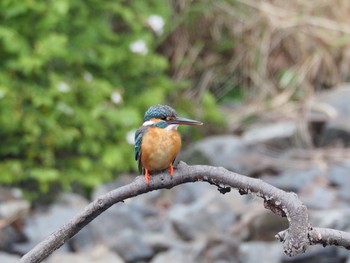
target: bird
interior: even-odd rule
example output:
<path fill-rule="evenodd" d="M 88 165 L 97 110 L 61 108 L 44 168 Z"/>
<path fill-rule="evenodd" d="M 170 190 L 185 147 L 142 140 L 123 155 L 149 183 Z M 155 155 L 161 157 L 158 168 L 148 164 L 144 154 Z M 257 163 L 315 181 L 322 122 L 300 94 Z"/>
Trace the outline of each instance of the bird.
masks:
<path fill-rule="evenodd" d="M 179 117 L 176 111 L 171 107 L 167 105 L 155 105 L 148 108 L 149 109 L 145 112 L 143 125 L 135 132 L 135 160 L 138 161 L 138 169 L 140 173 L 145 176 L 146 184 L 149 185 L 150 181 L 150 175 L 156 172 L 168 169 L 171 176 L 173 175 L 174 171 L 173 164 L 181 148 L 181 138 L 177 130 L 179 125 L 193 125 L 198 126 L 203 124 L 202 122 L 195 120 Z"/>

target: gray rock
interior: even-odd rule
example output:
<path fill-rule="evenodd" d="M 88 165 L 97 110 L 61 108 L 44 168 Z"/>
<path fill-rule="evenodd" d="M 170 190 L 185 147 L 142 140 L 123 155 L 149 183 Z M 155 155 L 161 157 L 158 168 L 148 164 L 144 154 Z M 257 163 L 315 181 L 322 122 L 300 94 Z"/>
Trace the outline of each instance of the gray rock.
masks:
<path fill-rule="evenodd" d="M 337 204 L 339 205 L 337 201 L 337 194 L 333 189 L 315 184 L 310 187 L 306 188 L 303 192 L 299 193 L 300 198 L 308 208 L 309 209 L 329 209 L 336 206 Z"/>
<path fill-rule="evenodd" d="M 183 205 L 179 204 L 174 206 L 169 212 L 169 219 L 174 229 L 183 240 L 191 240 L 201 235 L 211 233 L 226 233 L 235 221 L 236 215 L 229 209 L 229 205 L 223 200 L 219 194 L 210 192 L 209 194 L 203 195 L 201 199 L 196 202 L 189 205 Z"/>
<path fill-rule="evenodd" d="M 125 209 L 129 209 L 135 211 L 135 215 L 137 214 L 141 217 L 147 217 L 156 215 L 158 213 L 154 206 L 154 201 L 158 199 L 160 195 L 160 191 L 154 191 L 143 195 L 134 197 L 131 199 L 125 200 L 124 204 L 127 204 L 127 206 L 124 205 Z M 92 196 L 94 200 L 100 196 L 110 191 L 127 184 L 132 182 L 135 179 L 134 176 L 123 176 L 117 180 L 110 183 L 99 186 L 94 192 Z M 116 206 L 118 206 L 118 204 L 114 206 L 113 205 L 112 209 Z M 124 208 L 118 208 L 119 210 Z M 110 209 L 106 211 L 108 212 L 110 210 Z"/>
<path fill-rule="evenodd" d="M 130 230 L 132 229 L 128 229 L 123 231 L 116 237 L 115 241 L 112 246 L 112 250 L 117 252 L 126 262 L 131 262 L 148 261 L 153 255 L 153 251 L 151 247 L 143 241 L 141 236 L 137 232 Z"/>
<path fill-rule="evenodd" d="M 183 229 L 183 224 L 194 229 L 190 238 L 197 238 L 197 235 L 205 234 L 214 226 L 213 233 L 219 228 L 222 233 L 228 230 L 230 226 L 234 221 L 235 215 L 231 212 L 227 215 L 227 211 L 231 211 L 231 202 L 233 197 L 229 198 L 219 194 L 216 188 L 206 183 L 199 183 L 195 184 L 187 184 L 176 187 L 170 190 L 163 190 L 155 191 L 127 200 L 123 203 L 116 204 L 92 222 L 93 233 L 96 233 L 94 242 L 104 244 L 121 255 L 124 260 L 128 262 L 135 262 L 141 260 L 146 261 L 153 257 L 155 253 L 161 253 L 165 251 L 183 248 L 184 242 L 180 240 L 178 230 L 188 238 L 185 227 Z M 101 195 L 113 188 L 116 183 L 112 183 L 101 187 L 95 192 L 94 197 Z M 201 211 L 195 219 L 193 215 L 199 211 Z M 191 222 L 189 222 L 188 217 L 192 217 Z M 191 224 L 200 225 L 192 227 Z M 175 223 L 177 229 L 173 228 Z M 233 202 L 233 206 L 238 202 Z M 171 220 L 174 215 L 175 220 Z M 179 210 L 183 211 L 178 214 Z M 194 213 L 190 211 L 194 209 Z M 219 199 L 217 202 L 215 198 Z"/>
<path fill-rule="evenodd" d="M 202 243 L 196 246 L 197 253 L 196 251 L 195 261 L 202 263 L 221 262 L 227 262 L 234 263 L 238 262 L 238 253 L 239 241 L 233 235 L 223 234 L 218 235 L 214 236 L 207 235 L 209 236 L 204 237 L 202 241 L 196 243 Z"/>
<path fill-rule="evenodd" d="M 247 242 L 241 244 L 239 248 L 239 254 L 240 262 L 249 263 L 280 263 L 283 253 L 282 245 L 276 242 L 269 243 L 259 242 Z"/>
<path fill-rule="evenodd" d="M 30 203 L 26 200 L 23 199 L 22 194 L 20 190 L 15 188 L 8 188 L 0 187 L 0 250 L 11 252 L 15 252 L 14 247 L 14 243 L 19 242 L 23 242 L 27 240 L 27 236 L 25 234 L 23 230 L 25 222 L 24 219 L 29 213 L 30 207 Z"/>
<path fill-rule="evenodd" d="M 71 219 L 83 209 L 89 203 L 86 199 L 76 194 L 63 194 L 56 204 L 52 205 L 47 211 L 42 212 L 38 212 L 28 217 L 26 220 L 25 232 L 29 240 L 28 242 L 15 245 L 16 250 L 21 253 L 26 253 L 38 243 L 47 237 L 53 232 L 59 229 L 60 227 Z M 91 242 L 86 242 L 93 240 L 91 230 L 88 226 L 83 229 L 74 237 L 69 241 L 76 249 L 80 248 L 80 245 L 89 247 L 93 245 Z M 65 244 L 61 250 L 68 250 L 67 244 Z"/>
<path fill-rule="evenodd" d="M 93 193 L 92 194 L 92 199 L 94 200 L 98 198 L 100 196 L 108 192 L 125 185 L 131 183 L 134 179 L 135 181 L 135 175 L 133 174 L 126 174 L 118 176 L 118 179 L 105 184 L 103 184 L 94 189 Z"/>
<path fill-rule="evenodd" d="M 12 227 L 10 226 L 5 226 L 0 228 L 0 250 L 11 253 L 16 252 L 15 248 L 15 244 L 18 240 L 19 236 L 18 232 Z"/>
<path fill-rule="evenodd" d="M 288 220 L 274 214 L 270 210 L 264 209 L 262 203 L 260 207 L 255 209 L 247 211 L 241 216 L 241 220 L 232 228 L 232 233 L 236 236 L 245 241 L 275 241 L 275 235 L 280 231 L 288 228 Z"/>
<path fill-rule="evenodd" d="M 343 145 L 350 146 L 350 103 L 349 105 L 350 97 L 350 89 L 349 84 L 343 84 L 338 87 L 322 93 L 315 97 L 312 103 L 313 108 L 322 108 L 324 112 L 318 112 L 324 119 L 326 121 L 322 131 L 321 137 L 319 142 L 320 146 L 333 145 Z"/>
<path fill-rule="evenodd" d="M 22 218 L 28 215 L 29 213 L 30 208 L 30 204 L 27 200 L 23 199 L 21 192 L 17 189 L 9 189 L 0 187 L 0 218 L 5 220 L 9 219 L 12 221 L 18 218 Z"/>
<path fill-rule="evenodd" d="M 305 253 L 297 255 L 293 257 L 289 257 L 283 254 L 282 263 L 343 263 L 349 255 L 349 251 L 344 250 L 343 248 L 335 247 L 310 246 Z"/>
<path fill-rule="evenodd" d="M 329 166 L 328 179 L 330 184 L 338 189 L 338 195 L 343 202 L 346 207 L 350 201 L 350 175 L 349 177 L 350 171 L 350 162 L 346 161 L 345 161 L 341 163 L 332 164 Z"/>
<path fill-rule="evenodd" d="M 87 252 L 71 253 L 55 253 L 50 256 L 47 261 L 47 263 L 103 263 L 124 263 L 123 259 L 115 253 L 112 252 L 107 248 L 103 246 L 99 246 L 95 247 L 91 250 Z"/>
<path fill-rule="evenodd" d="M 262 124 L 256 125 L 247 130 L 242 136 L 243 140 L 249 144 L 253 144 L 264 143 L 279 149 L 285 149 L 292 146 L 293 139 L 296 135 L 297 130 L 296 123 L 292 121 L 282 121 L 280 122 Z"/>
<path fill-rule="evenodd" d="M 197 263 L 193 254 L 190 248 L 182 248 L 184 249 L 175 248 L 162 253 L 160 253 L 153 258 L 151 262 L 152 263 L 182 263 L 186 262 Z"/>
<path fill-rule="evenodd" d="M 347 208 L 327 209 L 328 210 L 313 211 L 310 215 L 310 222 L 313 226 L 318 227 L 331 228 L 344 231 L 350 231 L 350 220 L 349 222 L 350 214 L 350 207 L 345 207 Z"/>
<path fill-rule="evenodd" d="M 339 196 L 341 200 L 343 205 L 346 206 L 348 206 L 350 202 L 350 193 L 349 188 L 342 187 L 339 191 L 338 189 L 338 196 Z"/>
<path fill-rule="evenodd" d="M 184 204 L 184 205 L 193 203 L 202 198 L 203 196 L 204 195 L 213 190 L 213 186 L 207 183 L 195 182 L 197 183 L 192 183 L 184 184 L 174 188 L 170 191 L 168 190 L 164 190 L 171 193 L 172 193 L 172 198 L 171 196 L 172 204 Z"/>
<path fill-rule="evenodd" d="M 335 164 L 330 164 L 328 171 L 328 179 L 331 184 L 338 187 L 345 187 L 349 189 L 350 185 L 350 175 L 349 177 L 350 169 L 350 164 L 349 160 L 344 162 Z"/>
<path fill-rule="evenodd" d="M 118 203 L 106 211 L 97 218 L 90 224 L 93 232 L 95 235 L 95 241 L 99 243 L 107 244 L 111 244 L 114 242 L 116 235 L 126 229 L 133 229 L 134 231 L 143 232 L 147 230 L 147 226 L 144 219 L 142 215 L 139 211 L 133 209 L 133 207 L 127 203 Z"/>
<path fill-rule="evenodd" d="M 174 236 L 172 232 L 166 231 L 166 233 L 165 231 L 158 233 L 152 232 L 145 234 L 142 238 L 143 242 L 145 242 L 152 249 L 155 254 L 166 251 L 173 248 L 179 248 L 183 246 L 184 242 L 180 240 L 175 236 Z"/>
<path fill-rule="evenodd" d="M 3 263 L 17 263 L 19 261 L 20 257 L 16 255 L 13 255 L 2 252 L 0 252 L 0 262 Z"/>
<path fill-rule="evenodd" d="M 238 240 L 233 236 L 225 234 L 212 235 L 208 234 L 207 236 L 202 236 L 191 242 L 187 243 L 178 244 L 170 249 L 164 252 L 158 254 L 152 259 L 151 263 L 187 262 L 196 263 L 212 263 L 214 262 L 221 263 L 227 262 L 234 263 L 238 262 Z"/>
<path fill-rule="evenodd" d="M 317 167 L 307 169 L 299 170 L 296 169 L 292 170 L 288 170 L 277 176 L 267 176 L 261 177 L 264 181 L 278 188 L 288 191 L 298 192 L 300 191 L 315 181 L 317 177 L 322 176 L 322 171 Z"/>
<path fill-rule="evenodd" d="M 227 136 L 217 136 L 209 137 L 195 144 L 190 146 L 184 153 L 181 158 L 183 160 L 189 164 L 206 164 L 216 166 L 221 166 L 225 168 L 236 172 L 245 174 L 249 174 L 252 169 L 250 163 L 245 162 L 243 155 L 251 152 L 251 147 L 244 143 L 241 138 L 234 136 L 225 135 Z"/>
<path fill-rule="evenodd" d="M 116 204 L 108 209 L 93 221 L 90 224 L 93 232 L 95 235 L 95 242 L 106 245 L 110 247 L 114 246 L 115 243 L 119 234 L 128 229 L 137 232 L 141 237 L 144 232 L 155 230 L 160 231 L 163 226 L 162 221 L 158 219 L 157 205 L 151 202 L 157 200 L 161 192 L 157 191 L 154 191 L 145 195 L 137 196 L 131 199 L 125 200 L 125 202 Z M 113 189 L 121 182 L 116 181 L 97 188 L 93 195 L 93 200 Z"/>

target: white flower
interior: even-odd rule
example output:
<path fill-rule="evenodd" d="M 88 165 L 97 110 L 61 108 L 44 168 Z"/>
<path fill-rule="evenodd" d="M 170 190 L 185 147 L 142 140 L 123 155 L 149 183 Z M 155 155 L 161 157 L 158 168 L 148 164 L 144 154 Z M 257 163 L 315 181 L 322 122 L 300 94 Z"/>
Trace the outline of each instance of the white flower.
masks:
<path fill-rule="evenodd" d="M 147 20 L 147 23 L 150 27 L 157 35 L 161 35 L 163 34 L 163 30 L 165 23 L 164 19 L 161 16 L 157 15 L 150 15 Z"/>
<path fill-rule="evenodd" d="M 111 101 L 116 104 L 118 105 L 119 104 L 122 102 L 122 97 L 120 93 L 121 92 L 116 91 L 112 93 L 111 96 Z"/>
<path fill-rule="evenodd" d="M 89 72 L 85 72 L 83 75 L 84 80 L 89 83 L 92 82 L 93 78 L 92 74 Z"/>
<path fill-rule="evenodd" d="M 57 88 L 60 92 L 65 93 L 66 93 L 70 91 L 70 89 L 69 85 L 65 82 L 60 82 L 57 86 Z"/>
<path fill-rule="evenodd" d="M 66 103 L 60 102 L 56 105 L 56 109 L 66 115 L 72 115 L 74 114 L 74 110 L 68 105 Z"/>
<path fill-rule="evenodd" d="M 129 49 L 134 53 L 136 53 L 142 55 L 146 55 L 148 53 L 148 49 L 146 44 L 144 40 L 137 40 L 129 45 Z"/>
<path fill-rule="evenodd" d="M 4 98 L 5 97 L 6 93 L 4 90 L 0 90 L 0 99 Z"/>
<path fill-rule="evenodd" d="M 135 136 L 136 130 L 134 129 L 130 131 L 126 134 L 126 141 L 130 144 L 132 145 L 135 144 Z"/>

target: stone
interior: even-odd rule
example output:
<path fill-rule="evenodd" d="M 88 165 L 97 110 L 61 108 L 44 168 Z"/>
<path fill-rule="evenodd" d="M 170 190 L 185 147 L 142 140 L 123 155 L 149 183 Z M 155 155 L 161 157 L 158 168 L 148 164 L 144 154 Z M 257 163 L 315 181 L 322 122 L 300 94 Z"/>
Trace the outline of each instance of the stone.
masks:
<path fill-rule="evenodd" d="M 94 221 L 90 223 L 92 230 L 95 234 L 95 242 L 107 244 L 112 244 L 116 236 L 124 230 L 127 229 L 132 229 L 141 233 L 147 231 L 147 226 L 143 217 L 141 213 L 137 210 L 132 210 L 133 206 L 126 203 L 119 203 L 110 208 L 99 216 Z"/>
<path fill-rule="evenodd" d="M 235 223 L 236 216 L 229 208 L 229 206 L 221 196 L 217 193 L 210 192 L 194 203 L 187 205 L 175 204 L 169 212 L 169 219 L 175 231 L 182 240 L 191 240 L 201 235 L 206 235 L 209 233 L 226 233 L 229 228 Z"/>
<path fill-rule="evenodd" d="M 238 249 L 239 241 L 233 236 L 229 234 L 210 234 L 198 237 L 194 240 L 190 242 L 176 243 L 176 245 L 165 251 L 159 253 L 155 256 L 151 262 L 152 263 L 184 262 L 199 263 L 225 262 L 236 263 L 238 262 Z"/>
<path fill-rule="evenodd" d="M 331 164 L 329 166 L 328 173 L 328 177 L 327 177 L 331 185 L 338 186 L 336 187 L 346 186 L 350 186 L 350 178 L 349 174 L 350 170 L 350 163 L 349 161 L 345 161 L 341 163 Z"/>
<path fill-rule="evenodd" d="M 52 205 L 45 211 L 39 211 L 27 217 L 26 221 L 26 225 L 24 230 L 28 238 L 28 242 L 15 245 L 16 251 L 23 254 L 28 252 L 33 247 L 41 241 L 49 236 L 53 232 L 59 229 L 62 225 L 66 223 L 76 215 L 83 209 L 85 208 L 88 203 L 86 199 L 79 195 L 75 194 L 62 194 L 59 198 L 56 204 Z M 90 246 L 94 245 L 88 241 L 94 240 L 93 239 L 90 227 L 88 226 L 81 230 L 78 234 L 68 241 L 69 244 L 78 249 L 82 246 Z M 67 242 L 61 249 L 62 250 L 69 250 Z"/>
<path fill-rule="evenodd" d="M 242 243 L 239 247 L 239 256 L 240 262 L 249 263 L 280 263 L 283 253 L 282 245 L 276 242 L 267 243 L 255 241 L 256 242 L 248 242 Z"/>
<path fill-rule="evenodd" d="M 154 191 L 143 195 L 135 197 L 116 204 L 111 207 L 90 223 L 90 225 L 94 234 L 94 242 L 108 246 L 111 248 L 118 240 L 118 235 L 124 231 L 129 229 L 135 231 L 141 236 L 145 231 L 159 230 L 162 228 L 162 224 L 160 220 L 158 220 L 158 215 L 157 206 L 150 201 L 157 200 L 160 194 L 160 191 Z M 93 194 L 93 200 L 113 189 L 121 184 L 118 180 L 98 187 Z M 124 178 L 123 181 L 128 180 Z"/>
<path fill-rule="evenodd" d="M 350 146 L 350 103 L 349 105 L 350 97 L 350 87 L 348 83 L 346 83 L 327 91 L 323 92 L 319 94 L 312 100 L 311 104 L 311 108 L 310 115 L 315 114 L 321 115 L 317 118 L 323 120 L 323 126 L 321 130 L 322 132 L 320 136 L 319 143 L 318 141 L 319 146 L 339 145 Z M 318 110 L 322 108 L 322 111 Z"/>
<path fill-rule="evenodd" d="M 288 228 L 288 220 L 276 215 L 269 210 L 264 208 L 262 203 L 259 208 L 252 209 L 245 212 L 241 217 L 239 222 L 232 227 L 232 233 L 236 236 L 245 241 L 275 241 L 275 235 L 279 232 L 283 230 Z"/>
<path fill-rule="evenodd" d="M 130 199 L 124 200 L 124 206 L 117 204 L 112 207 L 113 211 L 115 207 L 118 207 L 117 210 L 121 210 L 126 209 L 129 213 L 135 212 L 132 216 L 138 217 L 142 218 L 144 217 L 148 217 L 157 215 L 158 211 L 154 206 L 154 201 L 159 199 L 160 193 L 159 191 L 153 191 L 140 196 L 136 196 Z M 136 178 L 129 176 L 123 176 L 117 180 L 110 183 L 99 186 L 94 192 L 92 196 L 93 200 L 96 200 L 100 196 L 110 191 L 127 184 L 132 182 Z M 106 211 L 106 212 L 110 212 L 111 208 Z"/>
<path fill-rule="evenodd" d="M 338 189 L 338 194 L 340 198 L 341 199 L 344 206 L 348 206 L 350 202 L 350 193 L 349 188 L 342 187 L 339 191 Z"/>
<path fill-rule="evenodd" d="M 22 193 L 19 189 L 15 188 L 8 188 L 0 187 L 0 250 L 11 252 L 16 252 L 14 248 L 14 244 L 18 242 L 24 242 L 28 239 L 24 232 L 25 218 L 29 213 L 30 209 L 30 203 L 22 197 Z"/>
<path fill-rule="evenodd" d="M 14 228 L 10 226 L 2 226 L 4 227 L 0 227 L 0 250 L 12 253 L 17 251 L 14 248 L 15 244 L 18 240 L 18 234 Z"/>
<path fill-rule="evenodd" d="M 118 176 L 118 179 L 105 184 L 103 184 L 95 188 L 92 194 L 92 199 L 94 200 L 98 198 L 100 196 L 106 194 L 106 193 L 115 189 L 123 186 L 130 183 L 135 179 L 135 175 L 123 174 L 125 175 L 122 175 Z"/>
<path fill-rule="evenodd" d="M 337 201 L 337 194 L 335 190 L 325 186 L 314 184 L 307 188 L 303 189 L 303 190 L 299 195 L 299 196 L 301 200 L 308 208 L 309 209 L 329 209 L 337 205 L 339 205 Z"/>
<path fill-rule="evenodd" d="M 195 258 L 190 248 L 185 248 L 179 249 L 181 248 L 175 248 L 162 253 L 157 254 L 151 261 L 151 263 L 182 263 L 186 262 L 197 263 L 197 261 L 195 261 Z"/>
<path fill-rule="evenodd" d="M 203 140 L 188 147 L 188 148 L 180 158 L 189 164 L 206 164 L 214 166 L 221 166 L 232 171 L 240 173 L 246 174 L 251 170 L 247 164 L 241 164 L 240 159 L 243 154 L 250 152 L 250 148 L 247 144 L 242 141 L 242 139 L 236 136 L 227 135 L 225 136 L 215 136 L 209 137 Z"/>
<path fill-rule="evenodd" d="M 136 232 L 130 229 L 126 229 L 119 234 L 111 246 L 112 250 L 117 252 L 126 262 L 130 262 L 149 261 L 153 255 L 153 251 L 151 247 L 146 243 L 142 240 L 142 236 L 141 236 Z"/>
<path fill-rule="evenodd" d="M 328 171 L 328 175 L 327 177 L 329 181 L 329 184 L 337 188 L 338 194 L 338 195 L 343 202 L 344 202 L 344 206 L 348 206 L 348 204 L 350 201 L 350 175 L 349 177 L 350 171 L 350 162 L 348 161 L 344 161 L 340 163 L 338 163 L 330 164 Z"/>
<path fill-rule="evenodd" d="M 293 139 L 296 135 L 297 129 L 295 121 L 279 121 L 281 122 L 259 124 L 251 127 L 243 133 L 242 138 L 244 142 L 251 144 L 257 144 L 262 143 L 267 144 L 271 147 L 282 149 L 286 149 L 292 146 Z"/>
<path fill-rule="evenodd" d="M 155 254 L 166 251 L 173 248 L 180 247 L 184 245 L 184 241 L 180 240 L 175 236 L 174 235 L 172 231 L 166 231 L 166 230 L 162 232 L 151 232 L 146 234 L 142 236 L 142 240 L 153 250 L 154 254 Z"/>
<path fill-rule="evenodd" d="M 175 204 L 190 204 L 195 202 L 199 199 L 200 199 L 206 194 L 214 188 L 213 186 L 205 182 L 198 182 L 194 183 L 189 183 L 178 186 L 174 188 L 170 191 L 168 190 L 164 190 L 173 194 L 171 198 L 172 203 Z"/>
<path fill-rule="evenodd" d="M 284 263 L 343 263 L 349 255 L 349 251 L 347 251 L 343 248 L 331 246 L 327 247 L 317 246 L 310 246 L 305 253 L 299 254 L 293 257 L 289 257 L 285 255 L 284 254 L 281 262 Z"/>
<path fill-rule="evenodd" d="M 322 175 L 320 168 L 316 167 L 312 167 L 314 168 L 309 168 L 300 170 L 296 169 L 291 170 L 287 170 L 283 172 L 277 176 L 263 176 L 261 179 L 270 184 L 276 187 L 286 191 L 292 191 L 297 193 L 306 187 L 314 182 L 318 177 Z"/>
<path fill-rule="evenodd" d="M 20 257 L 16 255 L 8 254 L 0 251 L 0 262 L 3 263 L 17 263 L 19 261 Z"/>
<path fill-rule="evenodd" d="M 239 240 L 235 237 L 229 234 L 220 234 L 216 235 L 209 235 L 204 237 L 202 241 L 196 241 L 202 244 L 197 245 L 197 251 L 195 254 L 195 262 L 223 262 L 238 263 L 238 254 Z"/>
<path fill-rule="evenodd" d="M 125 263 L 123 259 L 115 253 L 114 253 L 104 246 L 98 246 L 96 247 L 95 247 L 89 251 L 85 252 L 71 253 L 58 253 L 54 252 L 47 260 L 47 263 L 103 263 Z"/>
<path fill-rule="evenodd" d="M 27 200 L 23 199 L 21 192 L 17 189 L 11 189 L 0 187 L 0 218 L 5 220 L 7 219 L 11 219 L 11 221 L 17 218 L 22 218 L 28 215 L 29 213 L 30 208 L 30 204 Z"/>
<path fill-rule="evenodd" d="M 319 227 L 336 229 L 338 230 L 350 232 L 350 221 L 348 220 L 350 217 L 350 209 L 349 207 L 345 207 L 343 208 L 329 209 L 325 210 L 313 211 L 310 215 L 310 222 L 312 226 Z"/>

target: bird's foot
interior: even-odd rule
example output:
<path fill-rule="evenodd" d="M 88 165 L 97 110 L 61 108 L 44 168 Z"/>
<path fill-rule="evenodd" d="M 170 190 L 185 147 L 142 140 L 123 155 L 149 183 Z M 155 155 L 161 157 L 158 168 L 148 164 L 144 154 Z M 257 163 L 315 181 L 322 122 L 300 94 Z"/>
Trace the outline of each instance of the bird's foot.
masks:
<path fill-rule="evenodd" d="M 174 170 L 173 165 L 170 165 L 169 170 L 171 177 L 174 173 Z"/>
<path fill-rule="evenodd" d="M 150 181 L 150 175 L 148 170 L 146 168 L 145 170 L 145 176 L 146 184 L 149 185 Z"/>

